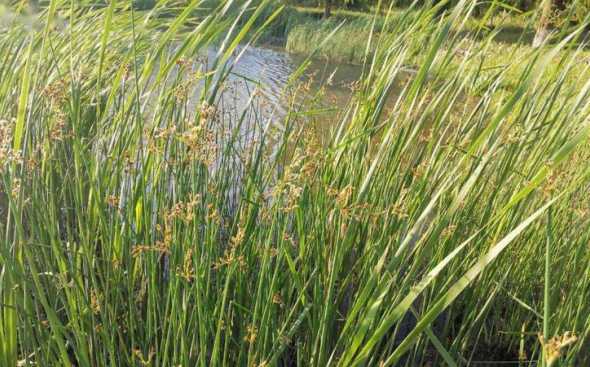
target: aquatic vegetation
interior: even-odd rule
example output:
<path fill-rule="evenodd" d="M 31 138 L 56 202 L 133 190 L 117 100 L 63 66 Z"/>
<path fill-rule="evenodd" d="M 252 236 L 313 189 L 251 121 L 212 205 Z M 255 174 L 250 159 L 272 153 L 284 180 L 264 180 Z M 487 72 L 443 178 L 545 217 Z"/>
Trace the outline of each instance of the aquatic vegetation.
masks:
<path fill-rule="evenodd" d="M 161 1 L 145 12 L 114 1 L 103 7 L 53 0 L 39 10 L 35 27 L 16 18 L 0 25 L 0 203 L 2 244 L 0 254 L 0 366 L 49 366 L 320 366 L 463 365 L 476 360 L 505 359 L 583 365 L 588 362 L 590 327 L 590 210 L 589 191 L 590 73 L 579 57 L 585 46 L 580 28 L 556 44 L 541 47 L 490 69 L 482 66 L 482 58 L 493 52 L 492 33 L 474 42 L 459 31 L 474 9 L 470 2 L 461 2 L 443 17 L 436 6 L 414 9 L 371 25 L 362 58 L 363 72 L 347 105 L 337 107 L 338 122 L 326 128 L 315 104 L 309 81 L 302 78 L 306 62 L 290 78 L 283 114 L 258 114 L 264 96 L 253 90 L 247 106 L 233 111 L 227 83 L 232 67 L 245 48 L 262 36 L 283 9 L 268 2 L 224 2 L 202 11 L 205 3 Z M 204 49 L 217 44 L 213 59 L 200 62 Z M 406 67 L 418 54 L 421 60 L 414 71 Z M 330 40 L 316 42 L 318 51 Z"/>

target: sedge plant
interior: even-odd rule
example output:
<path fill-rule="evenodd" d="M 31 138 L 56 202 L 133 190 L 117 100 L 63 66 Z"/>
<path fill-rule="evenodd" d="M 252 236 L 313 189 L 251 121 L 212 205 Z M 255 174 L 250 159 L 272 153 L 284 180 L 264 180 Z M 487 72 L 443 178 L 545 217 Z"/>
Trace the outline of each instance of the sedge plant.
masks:
<path fill-rule="evenodd" d="M 507 54 L 505 64 L 487 68 L 482 61 L 494 50 L 494 31 L 477 37 L 461 32 L 474 7 L 464 0 L 447 12 L 440 11 L 445 4 L 417 7 L 371 23 L 362 59 L 364 69 L 348 104 L 338 107 L 337 121 L 327 128 L 314 110 L 322 98 L 298 98 L 309 91 L 300 81 L 305 62 L 293 77 L 284 97 L 286 112 L 267 116 L 256 113 L 262 95 L 253 92 L 245 108 L 234 110 L 228 100 L 228 76 L 244 49 L 254 44 L 283 9 L 268 1 L 225 1 L 220 3 L 157 1 L 151 10 L 135 10 L 130 2 L 112 0 L 104 4 L 52 0 L 31 13 L 20 3 L 5 7 L 0 40 L 0 225 L 0 364 L 8 366 L 318 366 L 467 365 L 475 361 L 498 359 L 498 350 L 532 365 L 551 354 L 555 364 L 584 365 L 590 332 L 590 220 L 587 137 L 590 130 L 589 69 L 578 62 L 585 45 L 581 27 L 559 41 L 524 53 Z M 202 60 L 203 50 L 215 48 L 213 60 Z M 537 334 L 543 331 L 553 337 L 540 343 Z M 421 60 L 416 70 L 406 66 L 416 58 Z"/>

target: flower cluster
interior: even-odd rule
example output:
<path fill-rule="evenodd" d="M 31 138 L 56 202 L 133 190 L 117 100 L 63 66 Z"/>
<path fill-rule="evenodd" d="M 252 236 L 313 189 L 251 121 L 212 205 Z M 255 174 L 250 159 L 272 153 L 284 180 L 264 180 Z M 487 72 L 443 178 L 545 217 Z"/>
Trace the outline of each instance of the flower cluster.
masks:
<path fill-rule="evenodd" d="M 190 281 L 194 279 L 195 275 L 195 273 L 193 263 L 193 249 L 189 248 L 185 254 L 182 268 L 177 268 L 177 275 L 182 278 L 183 278 L 187 281 Z"/>
<path fill-rule="evenodd" d="M 201 196 L 197 194 L 190 194 L 188 202 L 179 202 L 174 205 L 171 209 L 167 210 L 165 214 L 166 222 L 170 224 L 173 219 L 179 219 L 186 223 L 193 221 L 195 216 L 195 209 L 198 203 L 200 202 Z"/>
<path fill-rule="evenodd" d="M 290 162 L 286 167 L 282 179 L 278 181 L 270 194 L 275 198 L 283 198 L 284 202 L 282 210 L 286 212 L 292 211 L 296 209 L 301 196 L 306 186 L 312 186 L 312 184 L 322 160 L 320 145 L 312 132 L 308 131 L 305 133 L 306 143 L 302 148 L 296 148 L 293 157 Z"/>
<path fill-rule="evenodd" d="M 555 336 L 549 340 L 545 340 L 544 334 L 539 334 L 539 338 L 541 345 L 542 345 L 547 366 L 551 366 L 562 356 L 563 350 L 575 343 L 578 339 L 574 333 L 570 332 L 566 332 L 562 335 Z"/>
<path fill-rule="evenodd" d="M 12 149 L 13 133 L 14 120 L 11 124 L 9 121 L 0 119 L 0 174 L 10 163 L 21 163 L 22 161 L 21 156 L 19 152 L 16 152 Z"/>
<path fill-rule="evenodd" d="M 163 254 L 169 254 L 170 252 L 169 248 L 164 241 L 157 241 L 155 245 L 137 245 L 132 248 L 131 254 L 133 257 L 137 257 L 141 255 L 142 253 L 151 252 L 155 252 Z"/>
<path fill-rule="evenodd" d="M 246 329 L 247 333 L 248 334 L 244 337 L 244 341 L 245 341 L 250 344 L 253 344 L 255 341 L 257 337 L 258 333 L 258 329 L 253 325 L 248 325 Z"/>
<path fill-rule="evenodd" d="M 91 290 L 90 299 L 90 305 L 92 312 L 96 315 L 100 313 L 101 309 L 101 301 L 102 297 L 100 293 L 101 292 L 96 291 L 95 289 Z"/>
<path fill-rule="evenodd" d="M 68 82 L 64 79 L 60 79 L 48 85 L 43 89 L 42 94 L 52 102 L 59 105 L 66 101 L 67 97 L 68 86 Z"/>
<path fill-rule="evenodd" d="M 230 266 L 236 264 L 242 268 L 246 265 L 244 255 L 236 255 L 234 247 L 225 250 L 223 257 L 219 258 L 215 264 L 214 262 L 213 269 L 219 269 L 225 266 Z"/>
<path fill-rule="evenodd" d="M 189 162 L 194 161 L 198 161 L 208 166 L 212 165 L 216 160 L 218 149 L 216 142 L 214 133 L 210 130 L 205 128 L 201 125 L 191 127 L 183 133 L 178 136 L 179 140 L 186 146 L 188 155 L 187 159 Z"/>

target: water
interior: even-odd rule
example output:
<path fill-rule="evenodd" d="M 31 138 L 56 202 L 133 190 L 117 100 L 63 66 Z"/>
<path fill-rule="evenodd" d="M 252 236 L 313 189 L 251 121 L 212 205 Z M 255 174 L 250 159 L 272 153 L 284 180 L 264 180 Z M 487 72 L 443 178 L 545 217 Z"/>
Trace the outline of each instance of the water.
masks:
<path fill-rule="evenodd" d="M 313 124 L 320 127 L 318 137 L 320 141 L 326 141 L 327 132 L 337 119 L 352 96 L 351 86 L 358 80 L 361 70 L 358 66 L 315 60 L 310 63 L 301 77 L 292 82 L 292 75 L 306 59 L 302 56 L 290 54 L 280 48 L 251 46 L 247 48 L 238 47 L 228 64 L 232 66 L 231 71 L 214 101 L 215 120 L 208 120 L 208 129 L 214 130 L 216 146 L 222 150 L 231 145 L 229 156 L 225 156 L 223 164 L 235 167 L 232 178 L 237 184 L 242 174 L 240 155 L 259 142 L 264 133 L 266 146 L 273 154 L 280 145 L 269 142 L 275 134 L 266 134 L 268 126 L 279 131 L 286 126 L 286 121 L 305 124 Z M 216 68 L 213 61 L 217 58 L 217 49 L 211 48 L 193 60 L 183 60 L 173 71 L 167 83 L 171 83 L 181 74 L 184 81 L 190 81 L 193 75 L 213 72 Z M 187 96 L 188 112 L 190 116 L 203 107 L 202 93 L 205 81 L 201 78 L 190 87 Z M 239 200 L 240 185 L 230 186 L 225 201 L 229 210 L 234 210 Z M 222 157 L 218 156 L 209 168 L 214 172 L 220 167 Z M 133 176 L 129 175 L 128 180 L 128 187 L 132 187 Z M 174 186 L 174 177 L 170 177 L 170 191 Z M 157 106 L 156 100 L 153 104 L 148 100 L 145 106 Z M 156 98 L 155 94 L 147 97 Z"/>
<path fill-rule="evenodd" d="M 244 94 L 258 83 L 264 95 L 275 107 L 284 112 L 285 110 L 284 101 L 281 97 L 291 75 L 306 60 L 301 56 L 288 53 L 281 48 L 259 47 L 251 47 L 244 49 L 238 49 L 238 52 L 243 52 L 235 64 L 230 80 L 240 82 L 245 82 L 249 85 L 241 90 Z M 311 64 L 307 67 L 302 82 L 310 82 L 311 89 L 305 92 L 313 95 L 321 85 L 325 88 L 324 102 L 336 108 L 344 105 L 348 100 L 351 94 L 350 86 L 359 79 L 360 67 L 354 65 L 340 64 L 328 61 L 312 60 Z"/>
<path fill-rule="evenodd" d="M 247 48 L 238 47 L 228 64 L 233 66 L 222 91 L 215 101 L 217 112 L 223 115 L 223 121 L 238 120 L 240 115 L 246 113 L 248 117 L 262 123 L 280 123 L 288 112 L 298 111 L 308 119 L 321 120 L 323 125 L 328 125 L 338 118 L 339 112 L 348 102 L 352 94 L 351 88 L 358 79 L 361 71 L 359 66 L 335 63 L 330 61 L 314 60 L 307 67 L 302 77 L 294 81 L 291 78 L 293 74 L 305 60 L 303 56 L 291 54 L 280 48 L 274 47 L 257 47 L 251 46 Z M 191 74 L 198 70 L 209 72 L 214 69 L 213 62 L 217 55 L 217 49 L 211 48 L 184 73 Z M 203 85 L 199 82 L 189 94 L 189 104 L 192 110 L 198 109 L 201 102 L 201 92 Z"/>

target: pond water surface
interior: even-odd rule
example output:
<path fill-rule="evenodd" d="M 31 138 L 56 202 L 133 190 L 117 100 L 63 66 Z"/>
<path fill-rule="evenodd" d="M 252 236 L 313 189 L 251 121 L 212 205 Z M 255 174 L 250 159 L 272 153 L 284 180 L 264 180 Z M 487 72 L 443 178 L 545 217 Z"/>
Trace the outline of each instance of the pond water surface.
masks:
<path fill-rule="evenodd" d="M 361 66 L 341 64 L 323 60 L 311 60 L 301 77 L 293 81 L 292 76 L 304 61 L 305 57 L 289 53 L 278 47 L 252 46 L 245 48 L 239 46 L 229 63 L 233 66 L 226 81 L 224 90 L 216 101 L 217 107 L 223 112 L 238 115 L 247 109 L 255 110 L 257 120 L 281 120 L 288 111 L 294 111 L 293 103 L 303 109 L 312 109 L 315 120 L 325 120 L 326 125 L 335 119 L 339 112 L 349 101 L 352 94 L 351 88 L 360 77 Z M 217 50 L 212 48 L 207 50 L 206 57 L 207 71 L 212 69 L 211 61 L 216 59 Z M 190 98 L 195 108 L 200 99 L 198 91 L 202 86 L 198 86 Z M 264 102 L 258 101 L 253 108 L 251 98 L 254 93 Z M 315 103 L 303 103 L 312 99 Z"/>

